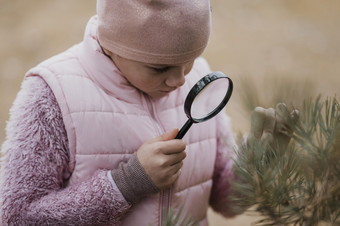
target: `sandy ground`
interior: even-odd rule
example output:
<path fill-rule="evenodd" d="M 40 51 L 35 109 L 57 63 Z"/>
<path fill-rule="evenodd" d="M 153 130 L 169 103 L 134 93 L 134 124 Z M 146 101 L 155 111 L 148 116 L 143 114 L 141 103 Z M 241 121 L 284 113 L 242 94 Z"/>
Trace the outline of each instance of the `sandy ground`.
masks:
<path fill-rule="evenodd" d="M 256 0 L 212 0 L 213 20 L 213 28 L 210 42 L 204 54 L 210 63 L 213 70 L 223 71 L 233 79 L 235 84 L 235 90 L 227 109 L 228 114 L 232 117 L 234 130 L 243 132 L 247 131 L 249 122 L 249 113 L 243 107 L 240 97 L 246 91 L 240 81 L 244 78 L 253 82 L 253 86 L 258 89 L 260 97 L 264 98 L 273 95 L 273 81 L 289 80 L 297 85 L 294 92 L 302 88 L 298 84 L 308 84 L 305 88 L 310 93 L 328 96 L 339 95 L 340 41 L 340 2 L 336 0 L 321 1 L 315 0 L 278 0 L 274 1 Z M 28 1 L 10 0 L 0 0 L 0 144 L 4 140 L 5 134 L 4 129 L 5 123 L 8 118 L 8 111 L 19 89 L 24 74 L 27 70 L 46 58 L 62 51 L 81 40 L 84 28 L 89 17 L 95 13 L 95 1 L 73 0 L 32 0 Z M 214 226 L 231 225 L 250 225 L 256 218 L 242 215 L 234 219 L 224 219 L 209 210 L 209 223 Z M 293 91 L 283 88 L 282 95 Z M 297 99 L 301 100 L 304 96 L 298 95 Z M 292 101 L 295 95 L 291 95 Z"/>

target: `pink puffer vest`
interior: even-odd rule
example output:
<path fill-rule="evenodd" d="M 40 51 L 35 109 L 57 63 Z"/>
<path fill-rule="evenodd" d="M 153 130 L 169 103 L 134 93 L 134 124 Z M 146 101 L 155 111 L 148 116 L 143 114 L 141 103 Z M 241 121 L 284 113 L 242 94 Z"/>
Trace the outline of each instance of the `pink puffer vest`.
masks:
<path fill-rule="evenodd" d="M 27 75 L 40 75 L 50 86 L 56 97 L 61 109 L 68 137 L 71 159 L 70 164 L 73 173 L 68 184 L 74 184 L 90 176 L 98 169 L 115 169 L 121 161 L 125 161 L 146 141 L 174 128 L 180 128 L 187 119 L 183 109 L 184 100 L 191 87 L 203 76 L 210 72 L 206 61 L 200 58 L 196 60 L 193 69 L 186 77 L 186 84 L 166 97 L 153 101 L 147 96 L 130 85 L 114 65 L 111 60 L 104 55 L 96 39 L 97 20 L 94 16 L 88 24 L 84 41 L 65 52 L 44 62 L 30 71 Z M 127 217 L 123 220 L 122 225 L 159 225 L 162 220 L 162 210 L 177 209 L 183 208 L 182 215 L 185 219 L 190 217 L 201 221 L 201 225 L 207 225 L 206 216 L 210 194 L 216 151 L 216 120 L 193 125 L 184 138 L 187 144 L 186 157 L 180 178 L 171 189 L 147 197 L 133 207 Z"/>

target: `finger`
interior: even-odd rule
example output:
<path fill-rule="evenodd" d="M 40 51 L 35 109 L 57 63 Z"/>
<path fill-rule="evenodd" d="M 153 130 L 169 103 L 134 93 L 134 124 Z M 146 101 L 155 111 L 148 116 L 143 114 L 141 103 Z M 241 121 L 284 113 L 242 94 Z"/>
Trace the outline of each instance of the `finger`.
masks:
<path fill-rule="evenodd" d="M 178 154 L 182 152 L 186 149 L 186 143 L 182 140 L 176 139 L 171 140 L 158 143 L 160 152 L 163 154 L 168 155 Z"/>
<path fill-rule="evenodd" d="M 280 116 L 276 118 L 278 118 L 282 121 L 287 124 L 291 124 L 291 123 L 295 124 L 298 121 L 299 117 L 299 111 L 296 109 L 294 109 L 290 112 L 284 103 L 279 103 L 278 105 L 277 103 L 276 110 L 277 116 Z"/>
<path fill-rule="evenodd" d="M 286 124 L 289 113 L 285 104 L 284 103 L 280 103 L 278 104 L 277 104 L 275 109 L 276 113 L 276 129 L 274 129 L 278 132 L 281 132 L 286 130 Z"/>
<path fill-rule="evenodd" d="M 283 121 L 281 124 L 281 130 L 278 131 L 282 132 L 287 133 L 292 133 L 299 119 L 299 111 L 295 109 L 291 111 L 287 117 L 286 121 Z"/>
<path fill-rule="evenodd" d="M 299 118 L 299 111 L 295 109 L 290 112 L 289 111 L 285 104 L 281 103 L 279 103 L 276 107 L 276 117 L 277 121 L 276 126 L 276 131 L 281 132 L 291 132 L 292 129 L 297 122 Z"/>
<path fill-rule="evenodd" d="M 173 167 L 171 167 L 167 168 L 166 172 L 164 172 L 165 177 L 163 179 L 162 185 L 159 187 L 162 189 L 166 188 L 170 186 L 178 179 L 181 174 L 181 169 L 183 165 L 183 163 L 179 163 Z"/>
<path fill-rule="evenodd" d="M 271 143 L 273 140 L 273 136 L 275 128 L 275 121 L 276 123 L 275 116 L 275 110 L 272 108 L 268 108 L 270 109 L 265 109 L 265 120 L 263 126 L 263 133 L 261 137 L 261 141 L 264 142 Z"/>
<path fill-rule="evenodd" d="M 259 139 L 261 137 L 263 129 L 263 125 L 265 120 L 265 112 L 264 108 L 260 107 L 256 107 L 252 113 L 251 116 L 251 124 L 250 133 L 249 135 L 254 137 L 255 138 Z"/>
<path fill-rule="evenodd" d="M 299 119 L 300 114 L 298 110 L 296 109 L 295 109 L 291 111 L 290 116 L 291 119 L 293 124 L 296 124 Z"/>
<path fill-rule="evenodd" d="M 283 103 L 278 103 L 276 106 L 275 110 L 278 117 L 282 119 L 286 119 L 289 115 L 289 112 L 285 104 Z"/>
<path fill-rule="evenodd" d="M 168 162 L 170 166 L 175 165 L 183 161 L 186 157 L 186 152 L 182 151 L 184 152 L 181 152 L 177 154 L 167 155 L 168 161 Z"/>
<path fill-rule="evenodd" d="M 159 157 L 158 162 L 158 164 L 162 167 L 169 167 L 177 164 L 181 162 L 186 158 L 186 154 L 185 152 L 181 152 L 181 153 L 169 155 L 164 155 Z"/>
<path fill-rule="evenodd" d="M 153 143 L 159 141 L 166 141 L 171 140 L 176 138 L 174 137 L 176 137 L 178 133 L 178 129 L 174 129 L 161 135 L 155 138 L 149 140 L 148 143 Z"/>
<path fill-rule="evenodd" d="M 171 166 L 171 170 L 174 175 L 177 171 L 181 170 L 182 166 L 183 168 L 183 161 L 182 161 L 180 162 L 179 162 Z"/>
<path fill-rule="evenodd" d="M 181 168 L 175 172 L 171 177 L 170 182 L 172 185 L 177 179 L 178 181 L 178 179 L 180 176 L 182 172 Z"/>
<path fill-rule="evenodd" d="M 165 133 L 162 135 L 161 136 L 161 137 L 163 140 L 164 141 L 175 139 L 179 131 L 178 129 L 173 129 L 172 131 Z"/>

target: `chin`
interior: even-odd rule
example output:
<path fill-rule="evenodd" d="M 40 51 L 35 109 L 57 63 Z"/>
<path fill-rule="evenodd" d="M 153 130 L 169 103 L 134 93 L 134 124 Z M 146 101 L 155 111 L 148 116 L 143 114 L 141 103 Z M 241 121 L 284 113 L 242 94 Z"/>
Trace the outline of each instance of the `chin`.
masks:
<path fill-rule="evenodd" d="M 157 92 L 148 94 L 151 98 L 158 99 L 168 96 L 170 93 L 171 92 L 165 92 L 159 91 L 161 92 Z"/>

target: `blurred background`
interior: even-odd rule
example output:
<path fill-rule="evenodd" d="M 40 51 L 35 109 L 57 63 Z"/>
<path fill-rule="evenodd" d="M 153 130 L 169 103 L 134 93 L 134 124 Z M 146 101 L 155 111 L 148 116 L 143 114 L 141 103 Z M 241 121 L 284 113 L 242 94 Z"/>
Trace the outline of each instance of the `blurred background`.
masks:
<path fill-rule="evenodd" d="M 227 107 L 227 112 L 233 120 L 233 126 L 236 133 L 242 133 L 247 132 L 249 125 L 249 101 L 252 98 L 257 100 L 251 106 L 259 104 L 265 107 L 272 107 L 276 100 L 281 98 L 294 105 L 299 105 L 303 98 L 320 94 L 324 96 L 339 96 L 340 72 L 340 1 L 336 0 L 321 1 L 317 0 L 278 0 L 274 1 L 256 0 L 211 0 L 213 16 L 213 29 L 209 44 L 204 54 L 211 66 L 212 70 L 223 71 L 234 80 L 234 93 Z M 20 87 L 21 82 L 26 71 L 41 61 L 58 53 L 81 41 L 84 29 L 88 20 L 95 12 L 96 1 L 72 0 L 32 0 L 28 1 L 10 0 L 0 0 L 0 144 L 5 138 L 5 128 L 9 115 L 9 109 Z M 209 223 L 214 226 L 227 225 L 250 225 L 258 218 L 254 216 L 243 215 L 232 219 L 224 219 L 209 210 Z"/>

